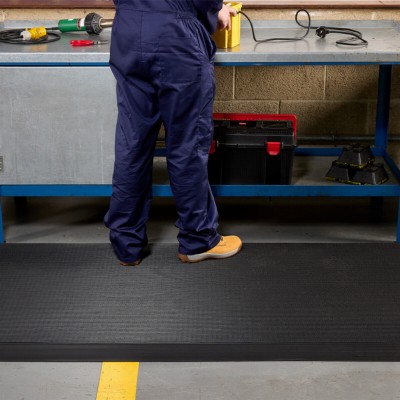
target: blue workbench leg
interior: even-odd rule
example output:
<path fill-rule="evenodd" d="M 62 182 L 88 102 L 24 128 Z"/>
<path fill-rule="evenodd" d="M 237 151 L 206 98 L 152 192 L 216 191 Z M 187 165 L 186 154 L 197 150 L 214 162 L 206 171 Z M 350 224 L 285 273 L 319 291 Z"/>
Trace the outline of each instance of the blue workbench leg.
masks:
<path fill-rule="evenodd" d="M 390 109 L 391 87 L 392 65 L 380 65 L 379 70 L 378 90 L 375 131 L 375 154 L 379 156 L 383 155 L 387 148 L 388 142 L 389 115 Z M 371 204 L 373 212 L 377 210 L 376 206 L 380 201 L 383 206 L 383 198 L 371 198 Z M 377 213 L 373 217 L 377 218 Z"/>
<path fill-rule="evenodd" d="M 400 244 L 400 198 L 398 198 L 398 212 L 397 229 L 397 233 L 396 242 Z"/>
<path fill-rule="evenodd" d="M 3 244 L 4 244 L 4 239 L 3 226 L 2 209 L 2 205 L 1 196 L 0 199 L 0 245 Z"/>
<path fill-rule="evenodd" d="M 390 107 L 391 85 L 392 65 L 381 65 L 379 68 L 378 95 L 377 100 L 376 125 L 375 126 L 375 147 L 382 149 L 387 149 L 388 139 L 389 113 Z"/>

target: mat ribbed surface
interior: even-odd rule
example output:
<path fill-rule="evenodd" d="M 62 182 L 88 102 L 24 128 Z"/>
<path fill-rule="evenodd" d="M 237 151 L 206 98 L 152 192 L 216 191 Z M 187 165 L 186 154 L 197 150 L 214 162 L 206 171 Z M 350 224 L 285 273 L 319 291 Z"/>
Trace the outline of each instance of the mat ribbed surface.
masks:
<path fill-rule="evenodd" d="M 153 245 L 150 254 L 139 267 L 124 268 L 118 265 L 108 244 L 7 244 L 0 247 L 0 359 L 22 359 L 29 358 L 29 347 L 42 346 L 44 360 L 53 347 L 59 359 L 85 359 L 85 346 L 92 347 L 99 358 L 99 349 L 126 348 L 130 356 L 148 359 L 164 359 L 174 347 L 192 349 L 185 359 L 218 359 L 219 351 L 228 353 L 220 359 L 246 359 L 245 345 L 251 349 L 248 359 L 356 359 L 400 359 L 400 246 L 396 244 L 245 244 L 242 253 L 230 259 L 183 265 L 176 258 L 177 246 L 166 244 Z M 153 355 L 147 358 L 140 352 L 141 346 Z M 78 351 L 68 357 L 69 347 Z"/>

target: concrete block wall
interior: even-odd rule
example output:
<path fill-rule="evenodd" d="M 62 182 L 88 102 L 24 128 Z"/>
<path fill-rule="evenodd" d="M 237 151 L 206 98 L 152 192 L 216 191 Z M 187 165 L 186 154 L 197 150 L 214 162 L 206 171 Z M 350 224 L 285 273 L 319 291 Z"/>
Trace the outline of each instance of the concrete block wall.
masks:
<path fill-rule="evenodd" d="M 375 119 L 377 84 L 379 70 L 377 66 L 296 66 L 292 67 L 233 67 L 228 70 L 226 67 L 216 67 L 217 87 L 217 95 L 215 106 L 216 112 L 292 113 L 297 115 L 299 123 L 299 136 L 332 136 L 336 137 L 347 136 L 365 136 L 373 134 Z M 395 132 L 400 126 L 399 122 L 392 118 L 391 132 Z M 398 106 L 396 100 L 400 97 L 400 93 L 393 93 L 393 101 L 394 107 Z M 392 114 L 396 114 L 394 109 Z"/>
<path fill-rule="evenodd" d="M 375 122 L 378 66 L 295 66 L 293 67 L 216 67 L 217 94 L 215 104 L 215 112 L 280 113 L 292 113 L 298 116 L 298 137 L 335 137 L 339 142 L 341 137 L 366 136 L 373 135 Z M 82 17 L 92 11 L 97 12 L 106 18 L 113 18 L 114 10 L 70 9 L 49 10 L 29 9 L 0 9 L 0 21 L 9 20 L 53 20 Z M 339 20 L 343 19 L 364 20 L 400 20 L 400 9 L 313 9 L 309 10 L 314 20 Z M 400 95 L 400 67 L 395 67 L 393 72 L 392 95 L 392 105 L 390 125 L 390 134 L 395 135 L 400 133 Z M 296 10 L 276 9 L 250 9 L 245 11 L 253 20 L 293 20 Z"/>

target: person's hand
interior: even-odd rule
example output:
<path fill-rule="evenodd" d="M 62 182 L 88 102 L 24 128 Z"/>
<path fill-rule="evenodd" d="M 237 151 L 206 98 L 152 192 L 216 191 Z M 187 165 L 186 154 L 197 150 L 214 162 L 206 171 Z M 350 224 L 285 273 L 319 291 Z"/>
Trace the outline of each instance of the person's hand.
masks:
<path fill-rule="evenodd" d="M 221 30 L 227 29 L 229 32 L 231 29 L 231 16 L 235 16 L 238 14 L 237 13 L 236 9 L 228 5 L 224 4 L 221 10 L 219 11 L 218 16 L 218 29 Z"/>

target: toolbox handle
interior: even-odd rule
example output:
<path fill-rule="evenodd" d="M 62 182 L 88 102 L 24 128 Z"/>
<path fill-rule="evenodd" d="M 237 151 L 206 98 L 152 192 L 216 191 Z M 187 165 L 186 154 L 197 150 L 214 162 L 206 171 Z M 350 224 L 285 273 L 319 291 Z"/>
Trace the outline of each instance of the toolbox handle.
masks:
<path fill-rule="evenodd" d="M 229 127 L 243 127 L 247 128 L 256 127 L 257 125 L 257 121 L 245 120 L 230 120 L 229 123 Z"/>

